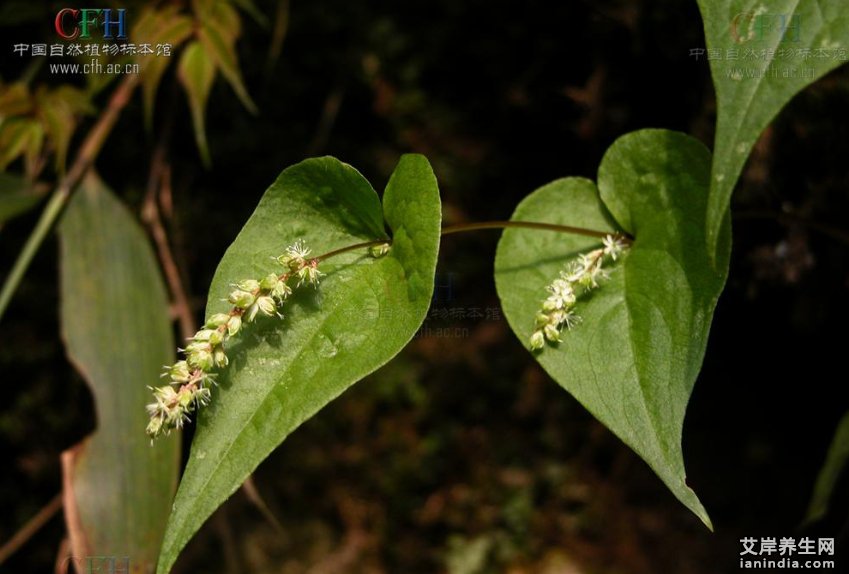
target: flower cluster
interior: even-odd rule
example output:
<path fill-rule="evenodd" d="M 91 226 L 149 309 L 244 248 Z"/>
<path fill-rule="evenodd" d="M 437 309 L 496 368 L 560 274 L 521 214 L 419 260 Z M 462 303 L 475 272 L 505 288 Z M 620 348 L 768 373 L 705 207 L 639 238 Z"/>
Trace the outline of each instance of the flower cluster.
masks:
<path fill-rule="evenodd" d="M 215 314 L 208 318 L 202 329 L 193 336 L 185 349 L 181 349 L 185 358 L 166 368 L 162 376 L 170 378 L 169 384 L 152 389 L 155 401 L 146 406 L 150 419 L 146 429 L 147 433 L 152 439 L 180 428 L 189 420 L 189 414 L 210 401 L 210 386 L 215 383 L 215 375 L 212 371 L 226 367 L 229 361 L 225 349 L 225 343 L 240 332 L 244 323 L 253 322 L 258 315 L 282 317 L 278 310 L 293 291 L 288 281 L 297 279 L 296 288 L 306 283 L 316 287 L 322 274 L 318 269 L 318 259 L 309 259 L 310 250 L 299 240 L 274 260 L 286 269 L 282 274 L 270 273 L 261 280 L 249 279 L 234 285 L 227 299 L 233 306 L 229 312 Z"/>
<path fill-rule="evenodd" d="M 563 327 L 570 329 L 580 322 L 580 317 L 574 311 L 578 298 L 582 295 L 598 287 L 600 282 L 609 278 L 609 270 L 603 266 L 610 260 L 615 261 L 629 246 L 623 237 L 616 235 L 607 235 L 603 240 L 603 246 L 588 253 L 579 255 L 578 260 L 571 262 L 558 278 L 546 287 L 549 294 L 535 318 L 535 328 L 530 338 L 529 344 L 531 351 L 537 351 L 543 348 L 548 340 L 552 343 L 561 342 L 560 334 Z"/>

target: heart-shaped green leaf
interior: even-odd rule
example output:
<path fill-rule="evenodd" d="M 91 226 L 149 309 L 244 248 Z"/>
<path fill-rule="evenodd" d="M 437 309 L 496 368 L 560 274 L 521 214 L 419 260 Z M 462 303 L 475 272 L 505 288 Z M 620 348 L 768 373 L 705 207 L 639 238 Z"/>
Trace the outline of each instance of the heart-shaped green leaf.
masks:
<path fill-rule="evenodd" d="M 547 346 L 534 356 L 550 375 L 647 462 L 674 494 L 710 527 L 709 516 L 692 490 L 686 485 L 681 439 L 686 406 L 703 358 L 714 307 L 725 281 L 730 242 L 728 225 L 722 232 L 719 273 L 712 270 L 705 244 L 705 224 L 711 155 L 701 143 L 683 134 L 661 130 L 645 130 L 623 136 L 611 146 L 600 165 L 598 190 L 590 180 L 575 178 L 560 179 L 533 192 L 516 209 L 512 220 L 540 221 L 605 231 L 623 231 L 635 237 L 632 247 L 612 269 L 611 278 L 578 303 L 577 310 L 584 322 L 563 333 L 563 343 Z M 499 243 L 495 266 L 496 285 L 508 323 L 526 346 L 534 327 L 534 318 L 547 294 L 546 287 L 579 254 L 599 246 L 598 239 L 536 230 L 506 229 Z"/>
<path fill-rule="evenodd" d="M 775 0 L 767 2 L 748 0 L 698 0 L 703 19 L 710 63 L 717 99 L 717 121 L 707 226 L 709 249 L 715 252 L 732 192 L 751 150 L 760 134 L 788 101 L 802 89 L 849 59 L 849 14 L 844 3 L 820 0 Z"/>
<path fill-rule="evenodd" d="M 243 328 L 236 342 L 227 348 L 232 363 L 221 375 L 210 405 L 202 411 L 187 467 L 173 507 L 157 572 L 168 572 L 182 548 L 205 520 L 292 431 L 347 388 L 391 359 L 409 342 L 425 318 L 432 294 L 440 233 L 441 213 L 437 181 L 425 157 L 414 155 L 403 156 L 386 189 L 382 208 L 376 192 L 355 169 L 332 158 L 309 159 L 284 171 L 264 195 L 257 208 L 220 263 L 211 286 L 207 313 L 225 312 L 230 307 L 224 301 L 234 281 L 263 277 L 275 267 L 272 258 L 301 238 L 318 254 L 365 241 L 385 239 L 384 220 L 392 235 L 392 248 L 384 257 L 373 258 L 360 250 L 341 254 L 320 264 L 326 274 L 318 289 L 299 288 L 282 309 L 285 319 L 267 318 Z"/>

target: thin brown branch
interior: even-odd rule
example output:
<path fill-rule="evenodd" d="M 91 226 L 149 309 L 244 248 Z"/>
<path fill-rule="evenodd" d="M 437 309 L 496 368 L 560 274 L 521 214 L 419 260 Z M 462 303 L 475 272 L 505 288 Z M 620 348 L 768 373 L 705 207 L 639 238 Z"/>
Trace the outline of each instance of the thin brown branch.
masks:
<path fill-rule="evenodd" d="M 69 195 L 93 163 L 108 136 L 115 124 L 121 112 L 130 100 L 132 93 L 139 81 L 138 74 L 127 74 L 114 91 L 105 110 L 101 114 L 98 120 L 86 137 L 80 148 L 73 164 L 55 191 L 64 195 Z"/>
<path fill-rule="evenodd" d="M 456 233 L 479 230 L 513 228 L 520 228 L 542 230 L 581 235 L 591 237 L 604 238 L 610 235 L 615 235 L 619 237 L 628 244 L 632 244 L 633 238 L 625 234 L 589 229 L 579 227 L 539 222 L 521 221 L 511 220 L 513 221 L 489 221 L 459 224 L 445 226 L 442 230 L 442 236 Z"/>
<path fill-rule="evenodd" d="M 285 532 L 281 524 L 261 495 L 258 490 L 252 474 L 242 483 L 242 490 L 248 499 L 259 511 L 270 525 L 282 536 Z"/>
<path fill-rule="evenodd" d="M 129 101 L 133 92 L 139 81 L 138 74 L 128 74 L 115 89 L 106 107 L 82 143 L 72 166 L 58 184 L 33 231 L 26 242 L 0 290 L 0 318 L 2 316 L 36 253 L 66 205 L 71 195 L 96 158 L 122 111 Z"/>
<path fill-rule="evenodd" d="M 59 493 L 18 530 L 0 549 L 0 564 L 2 564 L 22 546 L 46 524 L 62 507 L 62 494 Z"/>
<path fill-rule="evenodd" d="M 165 157 L 165 146 L 161 144 L 157 147 L 153 157 L 147 191 L 142 209 L 142 217 L 149 229 L 156 246 L 157 252 L 169 289 L 180 326 L 180 331 L 183 338 L 188 339 L 194 335 L 197 329 L 186 292 L 184 288 L 180 273 L 171 249 L 161 216 L 157 196 L 164 189 L 169 189 L 166 193 L 170 194 L 170 168 L 167 164 Z"/>
<path fill-rule="evenodd" d="M 336 249 L 318 256 L 313 259 L 319 262 L 343 253 L 363 248 L 365 248 L 387 244 L 391 244 L 391 240 L 387 239 L 378 240 L 363 242 Z"/>

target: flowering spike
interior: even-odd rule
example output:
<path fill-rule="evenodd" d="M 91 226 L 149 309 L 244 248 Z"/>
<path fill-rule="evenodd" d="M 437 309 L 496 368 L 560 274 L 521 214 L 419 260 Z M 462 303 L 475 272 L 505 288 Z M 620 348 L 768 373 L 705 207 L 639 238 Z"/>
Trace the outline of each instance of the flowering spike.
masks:
<path fill-rule="evenodd" d="M 538 351 L 544 348 L 547 341 L 551 343 L 562 343 L 561 334 L 563 326 L 570 330 L 581 321 L 574 311 L 578 298 L 591 290 L 599 287 L 600 283 L 609 278 L 609 270 L 603 266 L 609 260 L 616 261 L 628 247 L 620 235 L 607 235 L 603 241 L 603 247 L 580 255 L 576 261 L 572 261 L 546 289 L 550 295 L 543 301 L 534 319 L 534 330 L 529 340 L 530 351 Z"/>
<path fill-rule="evenodd" d="M 180 349 L 185 355 L 184 359 L 166 367 L 163 375 L 170 378 L 169 384 L 152 389 L 154 401 L 146 406 L 150 419 L 145 431 L 152 438 L 169 434 L 171 430 L 180 429 L 196 409 L 207 404 L 211 398 L 210 386 L 216 383 L 212 370 L 226 368 L 230 362 L 223 343 L 240 333 L 244 322 L 251 323 L 258 315 L 283 317 L 278 310 L 292 292 L 292 287 L 287 283 L 290 278 L 297 277 L 297 287 L 307 283 L 316 286 L 322 274 L 318 269 L 319 259 L 308 259 L 310 251 L 301 240 L 285 249 L 284 255 L 272 258 L 289 270 L 283 274 L 268 273 L 262 280 L 245 279 L 233 285 L 233 290 L 226 300 L 233 306 L 229 313 L 218 313 L 209 317 L 202 328 L 192 337 L 184 350 Z"/>

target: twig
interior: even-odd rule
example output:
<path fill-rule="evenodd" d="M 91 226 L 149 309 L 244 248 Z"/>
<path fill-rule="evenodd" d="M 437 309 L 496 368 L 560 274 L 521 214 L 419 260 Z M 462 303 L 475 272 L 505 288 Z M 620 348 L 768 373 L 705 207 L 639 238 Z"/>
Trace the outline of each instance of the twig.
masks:
<path fill-rule="evenodd" d="M 477 230 L 492 229 L 519 228 L 554 231 L 555 232 L 567 233 L 599 238 L 604 238 L 610 235 L 614 235 L 619 237 L 628 244 L 632 244 L 633 238 L 627 235 L 613 232 L 595 230 L 572 226 L 553 224 L 549 223 L 511 220 L 512 221 L 489 221 L 450 225 L 443 227 L 441 233 L 443 236 L 451 234 Z"/>
<path fill-rule="evenodd" d="M 62 507 L 62 496 L 60 492 L 51 501 L 40 510 L 25 524 L 18 530 L 12 538 L 0 547 L 0 564 L 2 564 L 22 546 L 48 522 Z"/>
<path fill-rule="evenodd" d="M 285 531 L 278 519 L 273 513 L 259 492 L 253 479 L 253 475 L 249 475 L 242 485 L 242 490 L 251 503 L 257 508 L 269 524 L 276 530 L 278 534 L 283 535 Z"/>
<path fill-rule="evenodd" d="M 78 184 L 93 163 L 123 109 L 127 104 L 139 80 L 137 74 L 127 74 L 113 93 L 108 104 L 84 140 L 71 167 L 56 187 L 35 228 L 28 238 L 4 283 L 0 295 L 0 320 L 3 315 L 32 260 Z"/>
<path fill-rule="evenodd" d="M 180 326 L 180 331 L 184 339 L 188 339 L 194 335 L 197 329 L 177 264 L 172 253 L 162 221 L 157 200 L 157 193 L 166 188 L 170 188 L 170 169 L 165 160 L 165 145 L 158 145 L 154 154 L 145 198 L 142 209 L 142 217 L 148 226 L 156 247 L 160 262 L 169 288 Z"/>
<path fill-rule="evenodd" d="M 289 0 L 279 0 L 277 7 L 274 26 L 267 56 L 265 70 L 266 77 L 270 77 L 274 67 L 280 56 L 282 50 L 282 46 L 288 31 L 289 25 Z"/>

